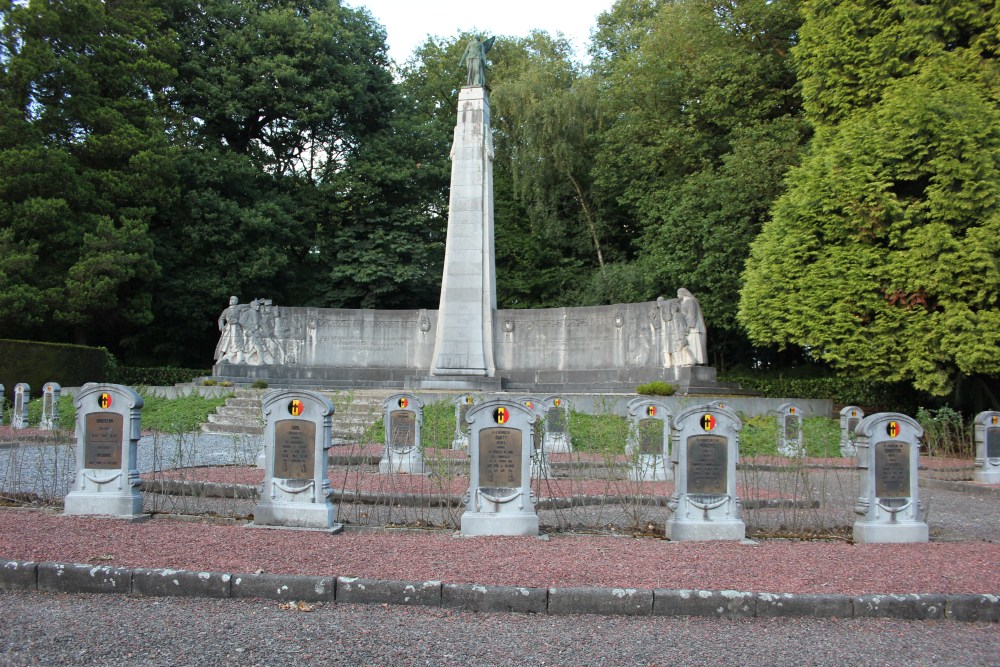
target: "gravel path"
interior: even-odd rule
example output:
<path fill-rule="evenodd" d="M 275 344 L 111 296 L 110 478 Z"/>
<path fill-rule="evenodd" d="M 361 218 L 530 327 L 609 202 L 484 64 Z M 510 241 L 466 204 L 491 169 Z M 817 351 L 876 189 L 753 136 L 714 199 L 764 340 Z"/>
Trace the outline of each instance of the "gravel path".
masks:
<path fill-rule="evenodd" d="M 2 662 L 7 665 L 173 666 L 240 665 L 245 667 L 296 665 L 351 665 L 515 667 L 533 665 L 748 665 L 840 667 L 954 665 L 969 667 L 997 665 L 1000 660 L 1000 629 L 996 625 L 932 621 L 779 619 L 720 620 L 693 618 L 644 618 L 470 613 L 428 608 L 355 605 L 330 605 L 309 613 L 282 610 L 276 602 L 252 601 L 8 593 L 0 595 Z"/>

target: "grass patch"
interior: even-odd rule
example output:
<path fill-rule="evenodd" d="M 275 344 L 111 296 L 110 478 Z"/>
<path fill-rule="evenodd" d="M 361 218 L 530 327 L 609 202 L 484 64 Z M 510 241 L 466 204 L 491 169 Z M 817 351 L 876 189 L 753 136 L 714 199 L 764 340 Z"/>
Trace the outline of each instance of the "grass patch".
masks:
<path fill-rule="evenodd" d="M 209 415 L 226 402 L 227 396 L 219 397 L 204 397 L 196 393 L 172 399 L 139 393 L 143 396 L 144 406 L 142 412 L 142 426 L 144 430 L 175 433 L 190 432 L 198 430 L 201 424 L 207 421 Z"/>
<path fill-rule="evenodd" d="M 739 436 L 739 448 L 741 456 L 778 456 L 778 418 L 773 415 L 764 415 L 749 417 L 741 415 L 743 426 Z M 806 456 L 824 458 L 839 457 L 839 443 L 840 437 L 839 420 L 823 417 L 814 416 L 804 418 L 802 427 Z"/>

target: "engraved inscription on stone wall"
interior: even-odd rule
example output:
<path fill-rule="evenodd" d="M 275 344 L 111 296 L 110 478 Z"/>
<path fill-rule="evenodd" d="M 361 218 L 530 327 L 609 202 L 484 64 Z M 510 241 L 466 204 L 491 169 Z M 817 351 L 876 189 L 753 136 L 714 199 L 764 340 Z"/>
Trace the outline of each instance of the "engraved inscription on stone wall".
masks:
<path fill-rule="evenodd" d="M 522 481 L 522 433 L 521 429 L 505 428 L 489 428 L 480 430 L 479 439 L 479 483 L 481 487 L 520 488 Z"/>
<path fill-rule="evenodd" d="M 900 441 L 878 442 L 875 447 L 875 466 L 876 496 L 880 498 L 910 497 L 910 444 Z"/>
<path fill-rule="evenodd" d="M 306 420 L 280 420 L 275 423 L 274 460 L 273 476 L 278 478 L 293 479 L 311 479 L 315 472 L 315 443 L 316 423 Z"/>
<path fill-rule="evenodd" d="M 122 464 L 123 430 L 124 419 L 122 415 L 111 413 L 88 413 L 85 418 L 84 451 L 85 462 L 84 467 L 91 469 L 119 469 Z"/>
<path fill-rule="evenodd" d="M 850 418 L 847 423 L 847 431 L 850 436 L 853 436 L 856 428 L 860 420 L 856 418 Z"/>
<path fill-rule="evenodd" d="M 987 458 L 1000 458 L 1000 428 L 988 428 L 986 431 L 986 454 Z"/>
<path fill-rule="evenodd" d="M 728 448 L 728 439 L 723 436 L 705 435 L 689 436 L 687 440 L 687 491 L 691 494 L 727 494 Z"/>
<path fill-rule="evenodd" d="M 390 412 L 389 416 L 390 424 L 390 446 L 394 448 L 400 448 L 413 447 L 415 444 L 416 422 L 416 413 L 409 410 L 397 410 Z"/>
<path fill-rule="evenodd" d="M 664 456 L 663 440 L 664 436 L 664 421 L 659 419 L 650 419 L 639 420 L 637 427 L 639 436 L 640 448 L 641 454 L 653 456 Z"/>

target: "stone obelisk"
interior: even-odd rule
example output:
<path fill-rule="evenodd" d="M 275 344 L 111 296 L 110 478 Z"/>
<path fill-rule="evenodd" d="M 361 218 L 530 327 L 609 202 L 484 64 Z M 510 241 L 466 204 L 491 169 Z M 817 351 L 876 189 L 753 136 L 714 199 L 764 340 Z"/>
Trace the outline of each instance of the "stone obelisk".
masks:
<path fill-rule="evenodd" d="M 485 85 L 471 85 L 460 89 L 457 119 L 452 150 L 452 172 L 445 256 L 435 346 L 431 371 L 433 376 L 467 376 L 492 377 L 495 373 L 493 353 L 493 314 L 496 308 L 495 254 L 494 247 L 493 153 L 488 93 Z"/>

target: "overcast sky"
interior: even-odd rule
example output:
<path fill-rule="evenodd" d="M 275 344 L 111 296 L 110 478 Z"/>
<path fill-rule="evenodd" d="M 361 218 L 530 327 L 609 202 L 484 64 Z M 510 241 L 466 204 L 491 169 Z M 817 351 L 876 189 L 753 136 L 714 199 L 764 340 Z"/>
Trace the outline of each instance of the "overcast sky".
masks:
<path fill-rule="evenodd" d="M 390 56 L 401 65 L 428 35 L 451 37 L 462 31 L 475 31 L 488 35 L 527 36 L 532 29 L 545 30 L 553 34 L 561 31 L 575 46 L 579 58 L 584 59 L 591 29 L 595 26 L 597 15 L 611 8 L 615 0 L 468 0 L 345 0 L 345 4 L 355 7 L 365 7 L 386 29 Z"/>

